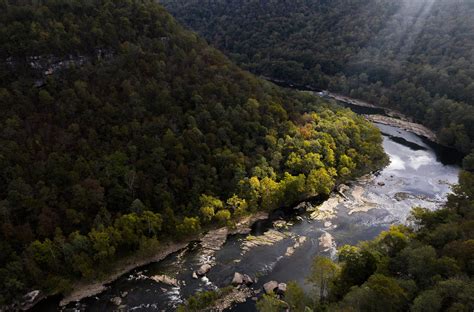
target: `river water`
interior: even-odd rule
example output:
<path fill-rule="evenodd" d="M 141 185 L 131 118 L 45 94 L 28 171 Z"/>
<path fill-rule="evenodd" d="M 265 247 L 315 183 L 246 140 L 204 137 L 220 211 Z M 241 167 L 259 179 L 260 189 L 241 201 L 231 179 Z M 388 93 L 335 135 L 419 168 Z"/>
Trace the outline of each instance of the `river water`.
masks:
<path fill-rule="evenodd" d="M 419 205 L 433 210 L 443 204 L 452 184 L 457 182 L 459 156 L 453 152 L 426 140 L 416 135 L 392 126 L 377 124 L 383 135 L 383 145 L 390 158 L 390 164 L 375 175 L 366 176 L 341 189 L 344 196 L 334 193 L 323 205 L 323 213 L 277 211 L 271 215 L 270 220 L 254 224 L 251 235 L 261 238 L 266 231 L 273 229 L 282 234 L 279 241 L 271 245 L 253 247 L 245 253 L 243 248 L 249 240 L 246 235 L 237 235 L 229 236 L 225 244 L 211 256 L 203 251 L 198 243 L 190 244 L 188 248 L 171 255 L 164 260 L 133 271 L 111 284 L 106 291 L 99 295 L 67 306 L 65 311 L 101 311 L 118 309 L 110 300 L 115 297 L 122 297 L 122 309 L 129 311 L 172 311 L 189 296 L 197 291 L 213 289 L 229 285 L 235 272 L 245 273 L 258 280 L 251 288 L 259 290 L 265 282 L 272 280 L 280 282 L 296 281 L 306 288 L 305 278 L 308 274 L 312 260 L 317 255 L 335 256 L 337 247 L 346 244 L 353 244 L 373 238 L 393 224 L 404 223 L 409 215 L 411 207 Z M 216 264 L 205 278 L 193 279 L 192 274 L 202 263 L 210 260 Z M 179 286 L 170 286 L 156 282 L 148 277 L 165 274 L 178 280 Z M 255 299 L 249 298 L 246 302 L 235 305 L 229 311 L 255 311 Z M 43 311 L 54 311 L 58 309 L 57 304 L 49 302 L 36 307 Z M 291 255 L 287 253 L 289 247 L 296 247 Z M 286 222 L 275 222 L 279 227 L 274 227 L 273 222 L 281 219 Z M 308 206 L 316 208 L 316 204 L 308 203 Z M 368 113 L 365 107 L 363 113 Z"/>

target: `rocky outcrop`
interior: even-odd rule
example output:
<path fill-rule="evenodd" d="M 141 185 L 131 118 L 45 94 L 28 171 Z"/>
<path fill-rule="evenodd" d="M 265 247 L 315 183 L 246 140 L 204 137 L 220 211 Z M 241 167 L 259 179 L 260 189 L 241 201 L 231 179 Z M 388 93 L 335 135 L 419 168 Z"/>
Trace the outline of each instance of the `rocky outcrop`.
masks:
<path fill-rule="evenodd" d="M 285 283 L 279 283 L 277 289 L 276 288 L 276 293 L 280 295 L 284 295 L 286 293 L 287 289 L 287 284 Z"/>
<path fill-rule="evenodd" d="M 339 195 L 335 194 L 333 194 L 324 203 L 319 206 L 315 208 L 314 212 L 311 213 L 310 217 L 314 220 L 320 220 L 322 221 L 334 218 L 336 215 L 336 209 L 339 204 L 339 203 L 343 202 L 344 199 Z"/>
<path fill-rule="evenodd" d="M 294 207 L 293 209 L 299 212 L 304 212 L 309 210 L 313 208 L 312 207 L 311 203 L 307 202 L 301 202 L 301 203 Z"/>
<path fill-rule="evenodd" d="M 402 116 L 397 114 L 397 118 L 379 115 L 365 115 L 366 119 L 373 122 L 388 125 L 397 127 L 424 137 L 433 142 L 437 142 L 437 138 L 435 133 L 426 127 L 422 125 L 409 121 L 405 116 L 401 117 L 404 119 L 398 119 Z"/>
<path fill-rule="evenodd" d="M 121 298 L 117 296 L 117 297 L 112 298 L 110 301 L 112 303 L 117 306 L 120 306 L 122 302 L 122 298 Z"/>
<path fill-rule="evenodd" d="M 269 281 L 263 285 L 264 290 L 266 294 L 271 294 L 275 293 L 275 291 L 278 287 L 279 286 L 278 282 L 274 281 Z"/>
<path fill-rule="evenodd" d="M 264 290 L 266 294 L 276 294 L 280 296 L 283 296 L 287 290 L 287 284 L 285 283 L 279 283 L 276 281 L 269 281 L 263 285 Z"/>
<path fill-rule="evenodd" d="M 243 284 L 246 284 L 244 285 L 249 286 L 253 284 L 254 282 L 254 281 L 249 275 L 245 274 L 243 276 Z"/>
<path fill-rule="evenodd" d="M 242 303 L 252 296 L 256 295 L 256 292 L 247 287 L 243 287 L 238 289 L 234 288 L 231 292 L 222 298 L 218 299 L 214 304 L 212 308 L 209 309 L 209 311 L 218 312 L 223 311 L 229 308 L 236 303 Z"/>
<path fill-rule="evenodd" d="M 235 271 L 234 276 L 231 283 L 235 286 L 243 284 L 243 275 L 237 272 L 236 273 Z"/>
<path fill-rule="evenodd" d="M 242 274 L 238 272 L 235 272 L 231 283 L 235 286 L 242 285 L 250 286 L 250 285 L 254 283 L 253 279 L 248 275 L 246 274 Z"/>
<path fill-rule="evenodd" d="M 211 269 L 213 267 L 209 264 L 205 264 L 201 266 L 196 272 L 197 276 L 202 276 L 206 275 Z"/>
<path fill-rule="evenodd" d="M 349 210 L 350 209 L 348 213 L 351 214 L 358 212 L 366 212 L 377 207 L 376 203 L 372 202 L 364 196 L 365 190 L 362 186 L 358 185 L 356 185 L 353 189 L 351 195 L 353 199 L 348 205 Z"/>
<path fill-rule="evenodd" d="M 169 277 L 170 276 L 164 275 L 156 275 L 149 278 L 153 280 L 156 282 L 165 284 L 171 286 L 177 287 L 179 284 L 177 279 Z"/>
<path fill-rule="evenodd" d="M 270 230 L 259 236 L 255 236 L 249 235 L 243 243 L 242 246 L 242 254 L 244 254 L 250 250 L 251 249 L 258 246 L 270 246 L 284 239 L 290 237 L 286 234 L 275 230 Z"/>
<path fill-rule="evenodd" d="M 254 214 L 249 216 L 243 217 L 233 228 L 229 230 L 229 234 L 249 234 L 251 231 L 251 226 L 257 221 L 261 220 L 268 219 L 268 213 L 264 212 L 258 212 Z"/>

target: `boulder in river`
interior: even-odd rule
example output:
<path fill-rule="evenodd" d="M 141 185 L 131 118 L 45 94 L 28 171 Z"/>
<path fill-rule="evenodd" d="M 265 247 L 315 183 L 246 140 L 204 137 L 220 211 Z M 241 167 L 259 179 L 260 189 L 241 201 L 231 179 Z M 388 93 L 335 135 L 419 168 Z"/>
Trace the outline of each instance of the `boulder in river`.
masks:
<path fill-rule="evenodd" d="M 243 283 L 248 286 L 249 286 L 255 282 L 253 280 L 249 275 L 245 274 L 243 276 Z"/>
<path fill-rule="evenodd" d="M 198 279 L 198 276 L 196 272 L 194 271 L 193 270 L 192 277 L 194 279 Z"/>
<path fill-rule="evenodd" d="M 243 284 L 244 282 L 244 278 L 242 274 L 238 272 L 236 272 L 235 271 L 234 276 L 232 280 L 232 285 L 236 286 L 239 285 Z"/>
<path fill-rule="evenodd" d="M 122 299 L 121 298 L 117 296 L 117 297 L 112 298 L 110 301 L 112 303 L 117 306 L 120 306 L 122 302 Z"/>
<path fill-rule="evenodd" d="M 288 235 L 272 229 L 262 234 L 264 235 L 254 236 L 250 235 L 246 237 L 246 238 L 242 245 L 242 254 L 244 254 L 254 247 L 261 246 L 270 246 L 288 237 Z"/>
<path fill-rule="evenodd" d="M 44 298 L 44 294 L 39 290 L 35 290 L 30 292 L 23 296 L 23 301 L 20 305 L 20 309 L 23 310 L 28 310 L 32 308 L 33 306 Z M 0 311 L 2 311 L 1 307 Z M 5 310 L 8 310 L 8 306 L 7 309 Z"/>
<path fill-rule="evenodd" d="M 205 264 L 201 266 L 196 272 L 197 275 L 199 276 L 203 276 L 207 274 L 210 270 L 211 269 L 211 265 L 209 264 Z"/>
<path fill-rule="evenodd" d="M 170 286 L 174 286 L 176 287 L 178 286 L 178 282 L 177 280 L 166 275 L 154 275 L 156 276 L 152 276 L 151 279 L 159 283 L 162 283 Z"/>
<path fill-rule="evenodd" d="M 286 221 L 282 220 L 278 220 L 273 222 L 273 226 L 278 229 L 287 229 L 288 227 L 288 223 Z"/>
<path fill-rule="evenodd" d="M 310 209 L 311 209 L 311 204 L 308 202 L 303 202 L 294 207 L 294 210 L 302 212 L 304 212 Z"/>
<path fill-rule="evenodd" d="M 269 281 L 263 285 L 264 291 L 265 289 L 266 294 L 273 294 L 278 287 L 278 282 L 274 281 Z"/>
<path fill-rule="evenodd" d="M 287 290 L 287 284 L 285 283 L 279 283 L 277 289 L 276 288 L 276 293 L 280 295 L 284 295 Z"/>

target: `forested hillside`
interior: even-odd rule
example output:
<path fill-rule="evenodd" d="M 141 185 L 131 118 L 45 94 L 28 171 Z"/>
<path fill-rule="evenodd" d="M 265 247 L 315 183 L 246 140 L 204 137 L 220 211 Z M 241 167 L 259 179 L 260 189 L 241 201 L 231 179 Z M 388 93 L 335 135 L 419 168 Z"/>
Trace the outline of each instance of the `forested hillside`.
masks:
<path fill-rule="evenodd" d="M 373 0 L 310 0 L 287 1 L 283 0 L 215 0 L 211 1 L 191 0 L 161 0 L 177 18 L 204 36 L 209 42 L 226 52 L 232 59 L 245 68 L 259 74 L 301 85 L 330 90 L 399 110 L 437 131 L 440 142 L 455 147 L 468 155 L 474 146 L 474 17 L 474 3 L 470 0 L 417 0 L 413 1 Z M 474 153 L 466 163 L 466 167 L 474 168 Z"/>
<path fill-rule="evenodd" d="M 261 209 L 270 210 L 305 198 L 329 193 L 336 183 L 377 168 L 386 161 L 379 130 L 349 111 L 335 108 L 312 96 L 284 91 L 241 70 L 195 34 L 185 30 L 159 5 L 150 0 L 128 1 L 47 0 L 43 1 L 0 1 L 0 272 L 0 305 L 8 304 L 28 291 L 40 288 L 48 293 L 69 291 L 73 280 L 99 278 L 113 267 L 114 261 L 128 255 L 159 248 L 159 241 L 196 234 L 211 223 L 229 224 L 236 217 Z"/>

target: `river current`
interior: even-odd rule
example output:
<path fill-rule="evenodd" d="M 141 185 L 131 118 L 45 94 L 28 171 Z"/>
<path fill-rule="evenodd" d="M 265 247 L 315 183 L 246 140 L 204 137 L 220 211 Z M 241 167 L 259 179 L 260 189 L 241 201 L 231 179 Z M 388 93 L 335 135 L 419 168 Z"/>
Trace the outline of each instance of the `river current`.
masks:
<path fill-rule="evenodd" d="M 378 173 L 364 177 L 340 188 L 340 193 L 335 192 L 323 205 L 323 213 L 313 212 L 277 211 L 271 215 L 269 220 L 257 222 L 252 229 L 251 238 L 260 237 L 269 230 L 275 230 L 280 236 L 274 244 L 251 247 L 247 250 L 249 235 L 231 235 L 221 248 L 211 255 L 205 253 L 199 243 L 190 244 L 188 248 L 169 256 L 165 260 L 132 271 L 111 284 L 106 291 L 97 296 L 68 305 L 66 311 L 94 311 L 117 310 L 117 306 L 110 302 L 112 298 L 121 297 L 121 309 L 128 311 L 172 311 L 188 297 L 197 291 L 213 289 L 229 285 L 235 272 L 247 274 L 258 281 L 251 287 L 256 290 L 261 289 L 263 284 L 271 280 L 281 282 L 296 281 L 306 288 L 305 278 L 308 274 L 312 260 L 317 254 L 335 257 L 337 247 L 346 244 L 353 244 L 376 237 L 379 233 L 394 224 L 405 223 L 414 205 L 434 209 L 442 205 L 451 189 L 451 185 L 456 183 L 459 170 L 458 159 L 453 152 L 413 134 L 395 127 L 377 124 L 383 135 L 383 146 L 390 159 L 390 164 Z M 192 278 L 192 272 L 207 260 L 216 263 L 206 276 L 198 279 Z M 228 311 L 255 311 L 255 297 L 233 306 Z M 176 287 L 154 281 L 149 277 L 164 274 L 180 281 Z M 37 306 L 42 311 L 55 311 L 59 307 L 49 302 Z M 315 209 L 316 204 L 306 203 L 307 207 Z"/>

